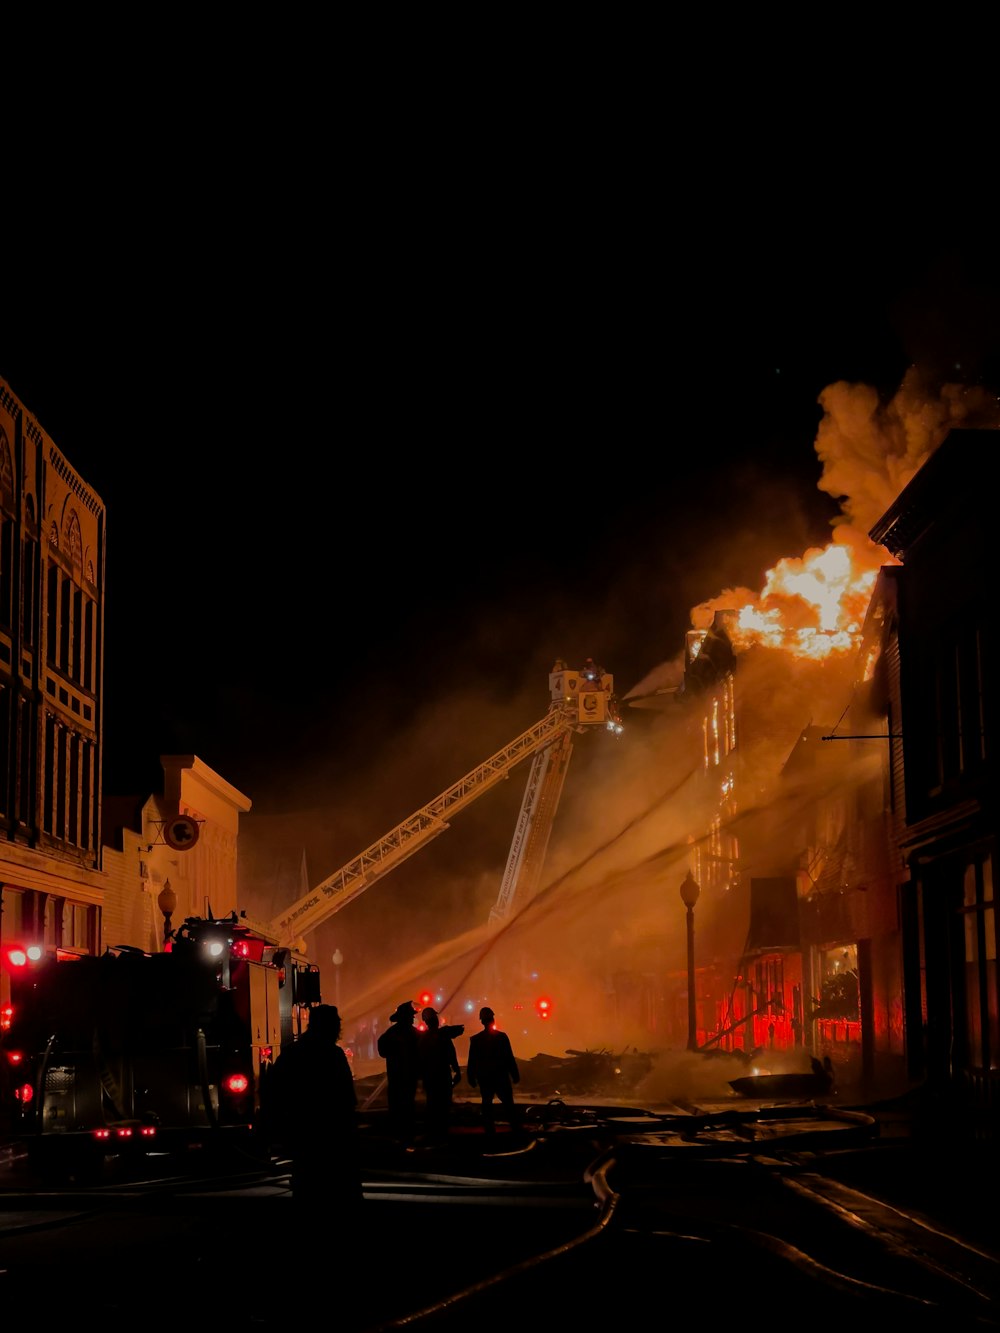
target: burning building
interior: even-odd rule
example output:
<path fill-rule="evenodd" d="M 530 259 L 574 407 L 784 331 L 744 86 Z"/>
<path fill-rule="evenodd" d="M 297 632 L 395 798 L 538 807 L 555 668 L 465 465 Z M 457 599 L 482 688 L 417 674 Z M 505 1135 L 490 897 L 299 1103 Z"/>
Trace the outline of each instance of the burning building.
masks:
<path fill-rule="evenodd" d="M 985 470 L 998 438 L 997 430 L 953 429 L 870 529 L 868 547 L 856 537 L 770 572 L 764 595 L 744 602 L 732 592 L 694 612 L 704 623 L 687 634 L 682 680 L 653 703 L 683 709 L 690 744 L 698 749 L 702 801 L 687 851 L 689 868 L 700 886 L 696 994 L 698 1047 L 751 1052 L 759 1065 L 780 1073 L 829 1056 L 839 1082 L 867 1096 L 921 1087 L 935 1107 L 948 1106 L 955 1128 L 983 1137 L 995 1134 L 1000 1019 L 994 898 L 996 709 L 991 700 L 996 635 L 989 588 Z M 666 1023 L 679 1046 L 682 981 L 680 970 L 667 980 Z"/>

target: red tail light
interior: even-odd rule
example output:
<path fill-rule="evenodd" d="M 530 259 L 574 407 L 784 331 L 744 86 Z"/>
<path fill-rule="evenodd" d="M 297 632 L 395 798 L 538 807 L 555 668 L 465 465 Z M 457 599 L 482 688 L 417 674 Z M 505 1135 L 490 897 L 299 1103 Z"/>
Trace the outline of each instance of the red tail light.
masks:
<path fill-rule="evenodd" d="M 246 1092 L 249 1087 L 249 1079 L 245 1073 L 236 1073 L 228 1076 L 224 1081 L 223 1087 L 230 1093 L 234 1095 L 239 1095 Z"/>
<path fill-rule="evenodd" d="M 23 1104 L 21 1105 L 26 1105 L 32 1101 L 34 1094 L 31 1083 L 26 1083 L 14 1089 L 15 1098 Z"/>
<path fill-rule="evenodd" d="M 11 1026 L 13 1014 L 13 1006 L 8 1004 L 0 1007 L 0 1031 L 8 1031 Z"/>
<path fill-rule="evenodd" d="M 13 1049 L 6 1051 L 6 1056 L 9 1064 L 15 1067 L 23 1062 L 24 1056 L 23 1052 Z"/>
<path fill-rule="evenodd" d="M 152 1126 L 118 1126 L 113 1128 L 107 1127 L 102 1127 L 92 1131 L 92 1137 L 97 1140 L 105 1141 L 113 1138 L 124 1141 L 136 1136 L 147 1138 L 155 1137 L 156 1129 Z"/>

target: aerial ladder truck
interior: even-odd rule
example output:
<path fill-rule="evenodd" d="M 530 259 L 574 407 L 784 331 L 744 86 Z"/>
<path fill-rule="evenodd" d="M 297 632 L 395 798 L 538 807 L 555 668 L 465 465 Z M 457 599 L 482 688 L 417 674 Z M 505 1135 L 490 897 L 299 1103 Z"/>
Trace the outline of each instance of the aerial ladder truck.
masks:
<path fill-rule="evenodd" d="M 247 922 L 281 948 L 290 948 L 449 827 L 449 819 L 508 777 L 513 769 L 528 757 L 533 758 L 498 897 L 489 917 L 491 925 L 501 924 L 528 902 L 537 890 L 576 735 L 598 726 L 619 735 L 623 729 L 613 691 L 613 678 L 590 659 L 577 671 L 558 660 L 549 674 L 550 705 L 543 718 L 335 872 L 324 879 L 269 923 Z"/>
<path fill-rule="evenodd" d="M 551 703 L 542 719 L 315 887 L 270 923 L 255 922 L 245 913 L 221 919 L 188 918 L 162 954 L 124 946 L 69 963 L 24 960 L 23 1003 L 0 1044 L 0 1133 L 25 1140 L 29 1155 L 43 1170 L 94 1171 L 114 1160 L 234 1142 L 251 1146 L 258 1122 L 262 1082 L 279 1050 L 294 1039 L 303 1022 L 299 1011 L 319 1001 L 319 970 L 301 957 L 301 939 L 449 827 L 448 819 L 502 781 L 527 757 L 533 760 L 491 924 L 499 927 L 536 894 L 576 735 L 596 726 L 622 732 L 613 694 L 613 679 L 590 660 L 577 672 L 558 661 L 549 676 Z"/>

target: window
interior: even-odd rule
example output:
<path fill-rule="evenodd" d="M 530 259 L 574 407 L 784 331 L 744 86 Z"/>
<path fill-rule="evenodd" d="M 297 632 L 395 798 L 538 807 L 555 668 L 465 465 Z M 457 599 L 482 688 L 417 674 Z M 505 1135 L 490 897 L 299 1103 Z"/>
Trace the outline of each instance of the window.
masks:
<path fill-rule="evenodd" d="M 1000 1023 L 998 1017 L 997 966 L 997 929 L 991 855 L 965 866 L 962 907 L 965 947 L 965 997 L 967 1017 L 968 1062 L 972 1069 L 997 1069 L 1000 1053 Z"/>

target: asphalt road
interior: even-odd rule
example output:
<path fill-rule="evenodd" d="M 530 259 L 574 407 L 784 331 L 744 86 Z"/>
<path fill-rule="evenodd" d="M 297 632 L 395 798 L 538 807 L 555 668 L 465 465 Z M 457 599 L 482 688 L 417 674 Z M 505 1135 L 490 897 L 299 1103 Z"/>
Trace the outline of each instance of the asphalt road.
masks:
<path fill-rule="evenodd" d="M 231 1161 L 220 1175 L 113 1182 L 78 1190 L 28 1189 L 13 1164 L 0 1184 L 0 1311 L 45 1322 L 75 1312 L 167 1328 L 196 1315 L 256 1324 L 308 1317 L 353 1333 L 476 1328 L 546 1333 L 554 1328 L 646 1327 L 680 1317 L 756 1330 L 802 1320 L 810 1330 L 844 1330 L 849 1321 L 905 1322 L 909 1328 L 988 1329 L 1000 1323 L 1000 1275 L 992 1218 L 974 1204 L 994 1159 L 912 1136 L 904 1124 L 839 1110 L 831 1118 L 812 1105 L 703 1111 L 688 1122 L 641 1108 L 555 1105 L 540 1109 L 531 1133 L 487 1147 L 471 1118 L 459 1116 L 448 1146 L 407 1153 L 387 1138 L 377 1113 L 363 1135 L 365 1198 L 360 1214 L 299 1217 L 280 1159 L 262 1173 L 240 1173 Z"/>

